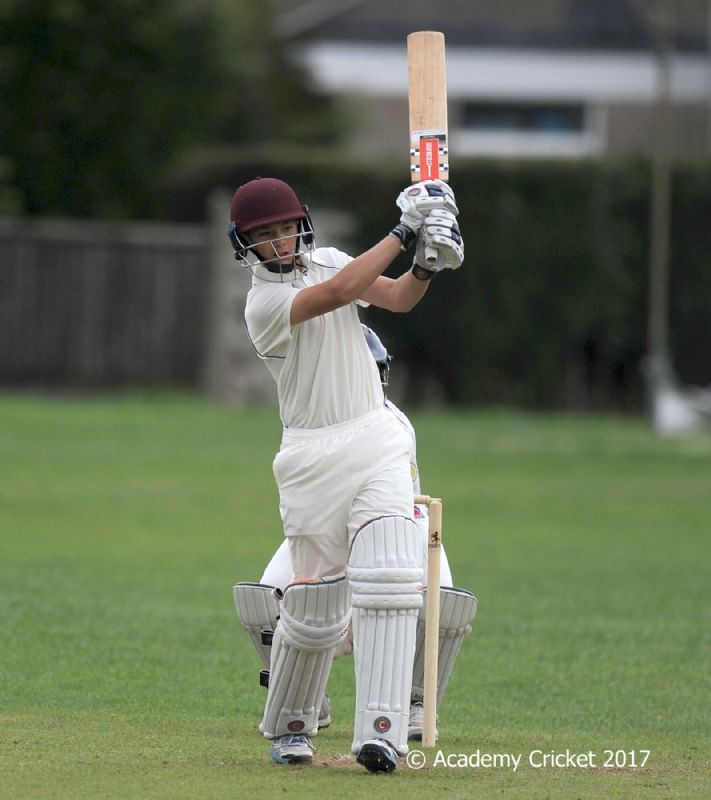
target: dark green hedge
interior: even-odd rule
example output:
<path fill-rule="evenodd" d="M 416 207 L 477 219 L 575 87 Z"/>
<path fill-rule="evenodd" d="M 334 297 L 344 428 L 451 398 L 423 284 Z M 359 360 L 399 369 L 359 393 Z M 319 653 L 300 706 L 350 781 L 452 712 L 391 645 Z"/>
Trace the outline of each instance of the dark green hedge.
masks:
<path fill-rule="evenodd" d="M 643 358 L 646 350 L 650 165 L 645 162 L 586 161 L 573 163 L 456 161 L 453 177 L 466 249 L 466 263 L 459 271 L 438 276 L 424 301 L 411 314 L 396 316 L 373 308 L 366 315 L 409 375 L 408 400 L 415 403 L 424 390 L 424 375 L 435 377 L 447 402 L 459 404 L 506 403 L 525 407 L 585 409 L 639 409 L 643 403 Z M 173 216 L 184 217 L 191 202 L 193 216 L 211 185 L 219 182 L 232 188 L 254 175 L 277 175 L 293 183 L 306 203 L 352 209 L 360 223 L 353 252 L 366 248 L 383 236 L 398 217 L 394 202 L 402 183 L 402 165 L 393 163 L 377 168 L 342 163 L 317 155 L 306 161 L 299 154 L 271 156 L 233 160 L 218 157 L 175 179 Z M 674 172 L 671 259 L 670 322 L 672 359 L 683 383 L 711 384 L 711 164 L 679 166 Z M 404 257 L 387 274 L 398 275 L 408 265 Z"/>

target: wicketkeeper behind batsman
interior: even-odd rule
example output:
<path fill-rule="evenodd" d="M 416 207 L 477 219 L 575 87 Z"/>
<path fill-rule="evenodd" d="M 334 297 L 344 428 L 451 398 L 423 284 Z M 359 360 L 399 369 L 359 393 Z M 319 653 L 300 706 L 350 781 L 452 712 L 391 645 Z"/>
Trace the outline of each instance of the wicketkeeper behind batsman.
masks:
<path fill-rule="evenodd" d="M 463 259 L 462 241 L 456 221 L 457 208 L 451 188 L 437 180 L 408 186 L 397 198 L 401 220 L 386 237 L 355 259 L 333 248 L 315 248 L 311 218 L 291 187 L 274 178 L 258 178 L 240 187 L 233 196 L 229 232 L 238 260 L 252 269 L 253 279 L 245 310 L 248 332 L 256 351 L 277 382 L 283 437 L 273 468 L 280 496 L 280 510 L 296 579 L 284 592 L 272 645 L 268 694 L 260 730 L 271 742 L 272 757 L 279 763 L 310 763 L 314 749 L 310 738 L 317 732 L 320 705 L 335 651 L 347 627 L 351 610 L 355 661 L 356 699 L 353 751 L 368 771 L 393 771 L 399 755 L 406 755 L 412 668 L 423 577 L 417 528 L 414 521 L 408 435 L 385 407 L 379 375 L 361 330 L 356 305 L 373 305 L 395 312 L 407 312 L 419 302 L 437 271 L 459 268 Z M 381 275 L 399 253 L 415 243 L 416 250 L 413 268 L 394 280 Z M 436 248 L 436 262 L 424 260 L 425 248 Z"/>

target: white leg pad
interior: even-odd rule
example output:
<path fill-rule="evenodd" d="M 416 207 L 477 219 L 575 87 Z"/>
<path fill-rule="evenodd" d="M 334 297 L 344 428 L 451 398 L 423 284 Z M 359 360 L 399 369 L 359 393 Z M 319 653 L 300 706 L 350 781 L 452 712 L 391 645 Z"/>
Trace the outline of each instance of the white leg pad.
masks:
<path fill-rule="evenodd" d="M 437 690 L 437 707 L 439 707 L 449 680 L 463 640 L 472 631 L 470 623 L 477 611 L 477 598 L 466 590 L 454 588 L 441 588 L 440 593 L 440 605 L 438 651 Z M 425 623 L 425 604 L 418 620 L 416 651 L 413 670 L 412 687 L 412 697 L 421 701 L 424 693 L 424 645 L 426 624 Z"/>
<path fill-rule="evenodd" d="M 353 610 L 352 624 L 356 675 L 356 707 L 353 752 L 358 753 L 365 741 L 376 738 L 388 740 L 401 756 L 408 752 L 407 741 L 410 695 L 418 613 L 422 603 L 423 573 L 418 529 L 414 521 L 404 517 L 390 516 L 373 520 L 358 531 L 352 544 L 347 573 L 351 586 Z"/>
<path fill-rule="evenodd" d="M 334 580 L 292 584 L 286 587 L 281 603 L 279 619 L 272 642 L 268 696 L 260 730 L 267 739 L 295 732 L 312 735 L 317 732 L 320 708 L 334 654 L 348 627 L 350 611 L 350 591 L 345 576 Z"/>
<path fill-rule="evenodd" d="M 275 630 L 279 613 L 279 602 L 274 595 L 274 587 L 263 584 L 245 582 L 236 584 L 233 588 L 233 597 L 236 611 L 242 625 L 252 641 L 265 669 L 269 668 L 270 663 L 271 645 L 262 643 L 262 630 Z"/>

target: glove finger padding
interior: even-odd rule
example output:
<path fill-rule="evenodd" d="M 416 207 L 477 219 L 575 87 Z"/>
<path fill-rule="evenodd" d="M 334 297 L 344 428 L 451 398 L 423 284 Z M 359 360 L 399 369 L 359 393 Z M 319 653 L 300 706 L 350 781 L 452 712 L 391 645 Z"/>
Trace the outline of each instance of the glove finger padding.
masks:
<path fill-rule="evenodd" d="M 417 236 L 417 246 L 415 258 L 415 263 L 421 267 L 432 272 L 438 272 L 445 269 L 458 269 L 463 262 L 464 254 L 463 239 L 454 214 L 444 209 L 434 209 L 426 217 Z"/>
<path fill-rule="evenodd" d="M 454 215 L 458 214 L 458 210 L 452 189 L 442 181 L 438 179 L 416 183 L 403 190 L 398 197 L 396 202 L 402 213 L 400 221 L 407 226 L 414 232 L 418 231 L 428 213 L 435 209 L 445 209 Z"/>

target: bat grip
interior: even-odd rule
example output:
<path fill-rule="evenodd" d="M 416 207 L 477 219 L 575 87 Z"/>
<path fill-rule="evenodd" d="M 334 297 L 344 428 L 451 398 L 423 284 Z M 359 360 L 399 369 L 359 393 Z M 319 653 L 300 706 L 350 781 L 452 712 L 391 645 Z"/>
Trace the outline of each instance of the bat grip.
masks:
<path fill-rule="evenodd" d="M 425 247 L 425 259 L 428 264 L 433 264 L 437 261 L 438 253 L 437 249 L 431 246 Z"/>

